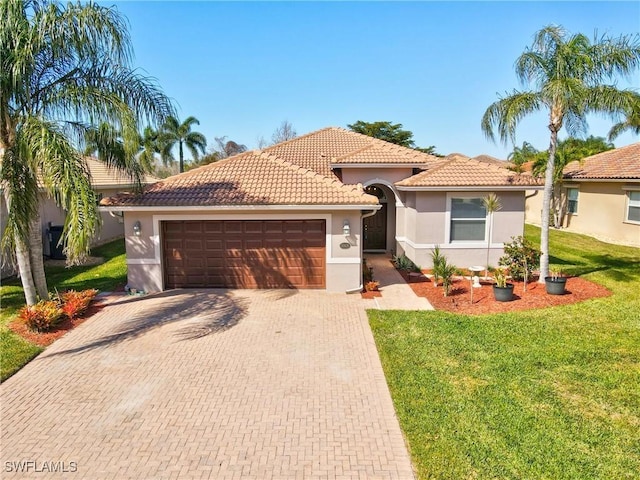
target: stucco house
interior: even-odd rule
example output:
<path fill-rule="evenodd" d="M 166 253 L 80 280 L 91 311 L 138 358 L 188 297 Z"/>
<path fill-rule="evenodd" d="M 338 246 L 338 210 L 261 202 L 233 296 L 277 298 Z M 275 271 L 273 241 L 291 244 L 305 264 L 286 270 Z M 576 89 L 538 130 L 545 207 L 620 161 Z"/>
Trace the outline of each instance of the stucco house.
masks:
<path fill-rule="evenodd" d="M 177 287 L 316 288 L 334 291 L 356 291 L 361 289 L 363 252 L 388 252 L 404 254 L 423 267 L 429 267 L 431 250 L 436 245 L 459 267 L 484 264 L 489 241 L 494 266 L 503 251 L 503 243 L 524 232 L 525 191 L 541 187 L 539 181 L 527 174 L 516 174 L 500 165 L 459 155 L 441 158 L 405 148 L 340 128 L 330 127 L 260 150 L 254 150 L 162 180 L 147 187 L 142 194 L 121 194 L 101 200 L 104 211 L 124 213 L 129 286 L 148 292 Z M 484 209 L 482 199 L 491 192 L 498 194 L 503 208 L 490 217 Z M 489 218 L 493 218 L 492 238 L 488 240 Z"/>
<path fill-rule="evenodd" d="M 104 163 L 94 158 L 87 157 L 84 159 L 91 177 L 91 183 L 98 196 L 98 200 L 125 191 L 130 191 L 133 186 L 131 179 L 127 176 L 109 167 Z M 42 229 L 44 254 L 48 257 L 61 258 L 61 248 L 56 246 L 59 231 L 64 223 L 66 214 L 64 210 L 56 205 L 55 201 L 42 193 L 39 211 Z M 101 211 L 102 225 L 100 230 L 91 243 L 95 246 L 124 236 L 124 221 L 122 216 L 114 212 Z M 7 212 L 4 197 L 0 195 L 0 230 L 3 235 L 6 224 Z M 15 267 L 8 262 L 3 262 L 2 269 L 2 278 L 15 273 Z M 143 184 L 154 183 L 158 178 L 146 174 L 143 178 Z M 52 243 L 54 248 L 50 248 Z"/>
<path fill-rule="evenodd" d="M 640 142 L 591 156 L 579 161 L 570 162 L 564 169 L 561 190 L 561 226 L 568 231 L 589 235 L 604 241 L 640 247 Z M 542 194 L 528 198 L 526 208 L 526 222 L 539 225 L 542 206 Z"/>

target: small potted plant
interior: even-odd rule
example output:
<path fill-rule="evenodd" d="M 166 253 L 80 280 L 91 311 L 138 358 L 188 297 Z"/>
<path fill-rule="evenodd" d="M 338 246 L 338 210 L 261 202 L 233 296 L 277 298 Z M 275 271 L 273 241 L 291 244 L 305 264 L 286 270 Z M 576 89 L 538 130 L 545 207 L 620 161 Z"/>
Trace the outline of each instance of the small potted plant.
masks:
<path fill-rule="evenodd" d="M 497 268 L 493 270 L 494 281 L 493 290 L 495 300 L 503 302 L 511 301 L 513 298 L 514 284 L 507 282 L 507 275 L 505 270 Z"/>
<path fill-rule="evenodd" d="M 558 268 L 553 268 L 549 270 L 550 276 L 545 277 L 545 282 L 546 290 L 547 294 L 554 295 L 561 295 L 565 294 L 566 290 L 565 290 L 567 278 L 563 274 L 562 270 Z"/>

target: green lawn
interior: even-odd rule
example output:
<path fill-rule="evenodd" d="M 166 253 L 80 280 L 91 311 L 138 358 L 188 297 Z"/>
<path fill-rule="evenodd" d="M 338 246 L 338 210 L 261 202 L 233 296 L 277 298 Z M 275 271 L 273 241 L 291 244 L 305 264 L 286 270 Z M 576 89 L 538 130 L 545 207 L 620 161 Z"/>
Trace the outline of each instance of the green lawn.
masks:
<path fill-rule="evenodd" d="M 101 291 L 111 291 L 117 286 L 125 283 L 127 274 L 124 243 L 124 239 L 120 239 L 97 248 L 92 251 L 92 256 L 105 257 L 105 263 L 95 266 L 82 266 L 69 268 L 61 267 L 46 267 L 49 291 L 61 291 L 70 289 L 79 290 L 95 288 Z M 9 330 L 7 326 L 13 319 L 24 303 L 23 291 L 19 280 L 14 279 L 3 283 L 0 289 L 0 348 L 1 354 L 0 377 L 2 381 L 10 376 L 40 352 L 42 348 L 26 341 Z"/>
<path fill-rule="evenodd" d="M 551 262 L 570 274 L 578 274 L 613 290 L 612 296 L 569 306 L 499 315 L 465 316 L 442 312 L 369 311 L 369 317 L 398 416 L 420 478 L 451 479 L 544 479 L 640 479 L 640 249 L 610 245 L 580 235 L 551 231 Z M 538 244 L 539 229 L 527 225 L 526 236 Z"/>

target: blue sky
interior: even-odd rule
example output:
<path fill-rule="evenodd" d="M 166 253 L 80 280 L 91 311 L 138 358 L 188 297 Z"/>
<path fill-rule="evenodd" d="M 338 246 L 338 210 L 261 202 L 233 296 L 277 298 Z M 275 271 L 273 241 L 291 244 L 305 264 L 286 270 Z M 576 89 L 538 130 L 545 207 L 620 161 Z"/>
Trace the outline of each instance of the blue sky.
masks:
<path fill-rule="evenodd" d="M 472 156 L 484 153 L 504 159 L 513 147 L 492 143 L 481 133 L 480 120 L 486 108 L 502 94 L 519 86 L 513 70 L 514 60 L 531 44 L 533 34 L 546 24 L 560 24 L 573 33 L 621 35 L 640 32 L 640 2 L 562 2 L 216 2 L 119 2 L 100 2 L 115 6 L 129 19 L 135 54 L 135 65 L 156 78 L 166 93 L 177 102 L 180 120 L 191 114 L 200 120 L 199 129 L 213 145 L 215 137 L 223 136 L 254 149 L 260 135 L 267 140 L 283 120 L 290 121 L 299 135 L 328 126 L 345 126 L 358 120 L 402 123 L 405 129 L 411 130 L 418 146 L 435 145 L 439 153 L 459 152 Z M 523 121 L 517 131 L 517 144 L 525 140 L 542 150 L 549 146 L 545 115 L 537 115 Z M 612 122 L 593 117 L 589 134 L 605 136 Z M 617 147 L 638 141 L 638 137 L 627 133 L 615 142 Z M 640 88 L 640 74 L 618 86 Z"/>

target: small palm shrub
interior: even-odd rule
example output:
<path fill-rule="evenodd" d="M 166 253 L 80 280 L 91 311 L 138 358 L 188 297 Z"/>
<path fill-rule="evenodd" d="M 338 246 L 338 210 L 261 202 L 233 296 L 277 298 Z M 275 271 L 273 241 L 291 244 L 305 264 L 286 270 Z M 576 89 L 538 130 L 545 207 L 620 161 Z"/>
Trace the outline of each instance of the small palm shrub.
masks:
<path fill-rule="evenodd" d="M 433 267 L 432 266 L 433 276 L 433 280 L 434 286 L 437 286 L 439 282 L 441 274 L 441 268 L 444 262 L 446 265 L 446 257 L 442 254 L 438 245 L 435 245 L 432 250 L 431 255 Z"/>
<path fill-rule="evenodd" d="M 63 312 L 59 305 L 56 301 L 51 300 L 47 301 L 41 301 L 34 305 L 23 307 L 20 311 L 18 317 L 25 323 L 29 329 L 39 332 L 44 332 L 48 331 L 60 322 L 63 317 Z"/>
<path fill-rule="evenodd" d="M 449 295 L 451 287 L 453 283 L 453 276 L 457 274 L 459 270 L 454 264 L 449 264 L 445 257 L 439 266 L 439 275 L 442 280 L 444 292 L 444 296 L 446 297 Z"/>
<path fill-rule="evenodd" d="M 508 268 L 511 277 L 515 280 L 530 280 L 534 270 L 539 266 L 541 252 L 534 248 L 531 243 L 522 236 L 512 237 L 512 242 L 504 244 L 504 254 L 499 260 L 499 265 Z"/>

